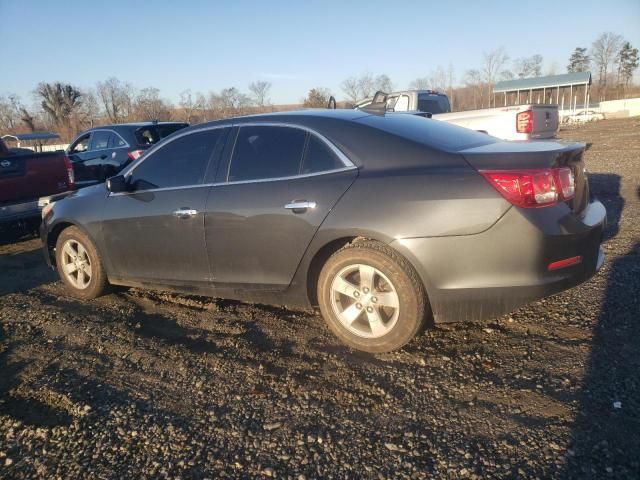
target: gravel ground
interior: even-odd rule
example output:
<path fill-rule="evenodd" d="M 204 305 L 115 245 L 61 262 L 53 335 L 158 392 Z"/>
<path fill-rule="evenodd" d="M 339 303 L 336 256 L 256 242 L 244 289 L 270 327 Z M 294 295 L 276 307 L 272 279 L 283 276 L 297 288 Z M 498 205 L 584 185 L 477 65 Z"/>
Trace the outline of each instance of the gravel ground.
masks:
<path fill-rule="evenodd" d="M 0 478 L 337 478 L 640 478 L 640 119 L 607 120 L 560 133 L 562 137 L 591 143 L 586 156 L 593 191 L 605 202 L 609 213 L 605 267 L 591 282 L 488 323 L 443 325 L 426 333 L 396 354 L 370 355 L 349 351 L 331 336 L 316 313 L 131 289 L 85 303 L 68 297 L 53 273 L 46 269 L 36 239 L 0 243 Z"/>

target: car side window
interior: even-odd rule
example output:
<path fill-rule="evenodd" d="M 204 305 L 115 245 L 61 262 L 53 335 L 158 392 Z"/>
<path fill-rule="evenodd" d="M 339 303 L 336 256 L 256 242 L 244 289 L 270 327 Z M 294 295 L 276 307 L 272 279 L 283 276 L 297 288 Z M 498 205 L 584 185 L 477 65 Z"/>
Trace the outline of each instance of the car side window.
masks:
<path fill-rule="evenodd" d="M 228 176 L 228 182 L 278 178 L 292 176 L 299 174 L 304 146 L 307 133 L 303 130 L 295 128 L 272 126 L 249 126 L 240 128 L 235 145 Z"/>
<path fill-rule="evenodd" d="M 89 149 L 89 144 L 91 133 L 86 133 L 88 134 L 83 135 L 79 138 L 76 141 L 69 150 L 69 154 L 75 154 L 84 152 Z"/>
<path fill-rule="evenodd" d="M 341 168 L 345 166 L 341 160 L 337 156 L 326 144 L 314 135 L 310 135 L 303 162 L 302 173 L 305 174 L 314 173 L 333 170 Z"/>
<path fill-rule="evenodd" d="M 109 141 L 111 134 L 111 132 L 104 130 L 94 131 L 91 141 L 91 150 L 103 150 L 108 148 Z"/>
<path fill-rule="evenodd" d="M 109 143 L 109 148 L 118 148 L 126 146 L 126 142 L 117 134 L 113 132 L 112 132 Z"/>
<path fill-rule="evenodd" d="M 133 170 L 129 181 L 135 190 L 143 190 L 203 184 L 208 164 L 216 145 L 223 137 L 223 129 L 213 129 L 189 134 L 171 141 L 150 154 L 142 163 Z"/>

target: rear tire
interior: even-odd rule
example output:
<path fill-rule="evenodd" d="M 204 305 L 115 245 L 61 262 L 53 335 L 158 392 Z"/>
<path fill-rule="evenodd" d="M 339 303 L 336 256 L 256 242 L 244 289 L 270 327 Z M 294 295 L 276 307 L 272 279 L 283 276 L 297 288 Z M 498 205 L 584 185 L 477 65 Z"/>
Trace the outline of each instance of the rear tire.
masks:
<path fill-rule="evenodd" d="M 72 296 L 85 300 L 93 299 L 106 293 L 109 285 L 105 271 L 96 247 L 86 234 L 77 227 L 71 226 L 62 231 L 56 242 L 56 267 L 61 279 Z"/>
<path fill-rule="evenodd" d="M 323 266 L 318 283 L 318 301 L 323 316 L 328 326 L 338 338 L 348 345 L 356 349 L 374 353 L 387 352 L 398 349 L 414 338 L 424 325 L 426 310 L 426 294 L 422 283 L 411 265 L 391 248 L 379 242 L 366 240 L 352 243 L 333 254 Z"/>

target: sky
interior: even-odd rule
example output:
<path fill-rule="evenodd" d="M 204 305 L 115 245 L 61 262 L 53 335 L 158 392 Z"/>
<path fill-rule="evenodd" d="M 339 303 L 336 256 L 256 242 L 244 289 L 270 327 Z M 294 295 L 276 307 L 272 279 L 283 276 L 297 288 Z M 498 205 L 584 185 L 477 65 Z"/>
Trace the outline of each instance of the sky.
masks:
<path fill-rule="evenodd" d="M 271 103 L 299 103 L 311 88 L 324 86 L 343 99 L 340 84 L 345 78 L 366 72 L 388 75 L 397 89 L 406 88 L 414 78 L 427 76 L 439 66 L 455 68 L 456 83 L 460 83 L 465 70 L 481 66 L 482 54 L 503 46 L 511 59 L 541 54 L 545 61 L 544 73 L 554 62 L 562 74 L 572 51 L 577 46 L 588 47 L 601 32 L 614 31 L 640 49 L 640 0 L 576 1 L 540 0 L 536 2 L 498 1 L 400 1 L 354 0 L 172 1 L 65 1 L 0 0 L 0 94 L 17 93 L 28 103 L 37 84 L 42 81 L 63 81 L 83 88 L 94 87 L 96 82 L 114 76 L 139 88 L 158 87 L 163 97 L 176 102 L 181 91 L 216 91 L 233 86 L 245 92 L 253 80 L 271 81 Z"/>

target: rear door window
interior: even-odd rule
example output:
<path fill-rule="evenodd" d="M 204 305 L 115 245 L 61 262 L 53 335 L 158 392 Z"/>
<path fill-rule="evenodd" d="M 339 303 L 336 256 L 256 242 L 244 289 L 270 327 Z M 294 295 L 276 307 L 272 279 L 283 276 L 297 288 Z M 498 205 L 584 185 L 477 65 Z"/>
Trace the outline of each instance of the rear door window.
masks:
<path fill-rule="evenodd" d="M 214 129 L 190 134 L 171 141 L 151 154 L 138 166 L 132 172 L 130 181 L 136 190 L 142 190 L 197 185 L 203 183 L 209 161 L 217 144 L 223 139 L 224 129 Z"/>
<path fill-rule="evenodd" d="M 333 170 L 345 167 L 343 163 L 333 151 L 322 141 L 314 135 L 310 135 L 303 162 L 302 173 L 307 174 Z"/>
<path fill-rule="evenodd" d="M 127 145 L 125 141 L 117 133 L 113 132 L 110 138 L 109 147 L 110 148 L 117 148 L 124 147 Z"/>
<path fill-rule="evenodd" d="M 299 174 L 304 147 L 307 133 L 300 129 L 287 127 L 267 126 L 248 126 L 240 128 L 235 145 L 228 176 L 228 181 L 240 181 L 270 179 L 294 176 Z"/>
<path fill-rule="evenodd" d="M 99 130 L 94 132 L 91 141 L 91 150 L 103 150 L 109 148 L 109 141 L 111 136 L 111 132 L 106 130 Z"/>

